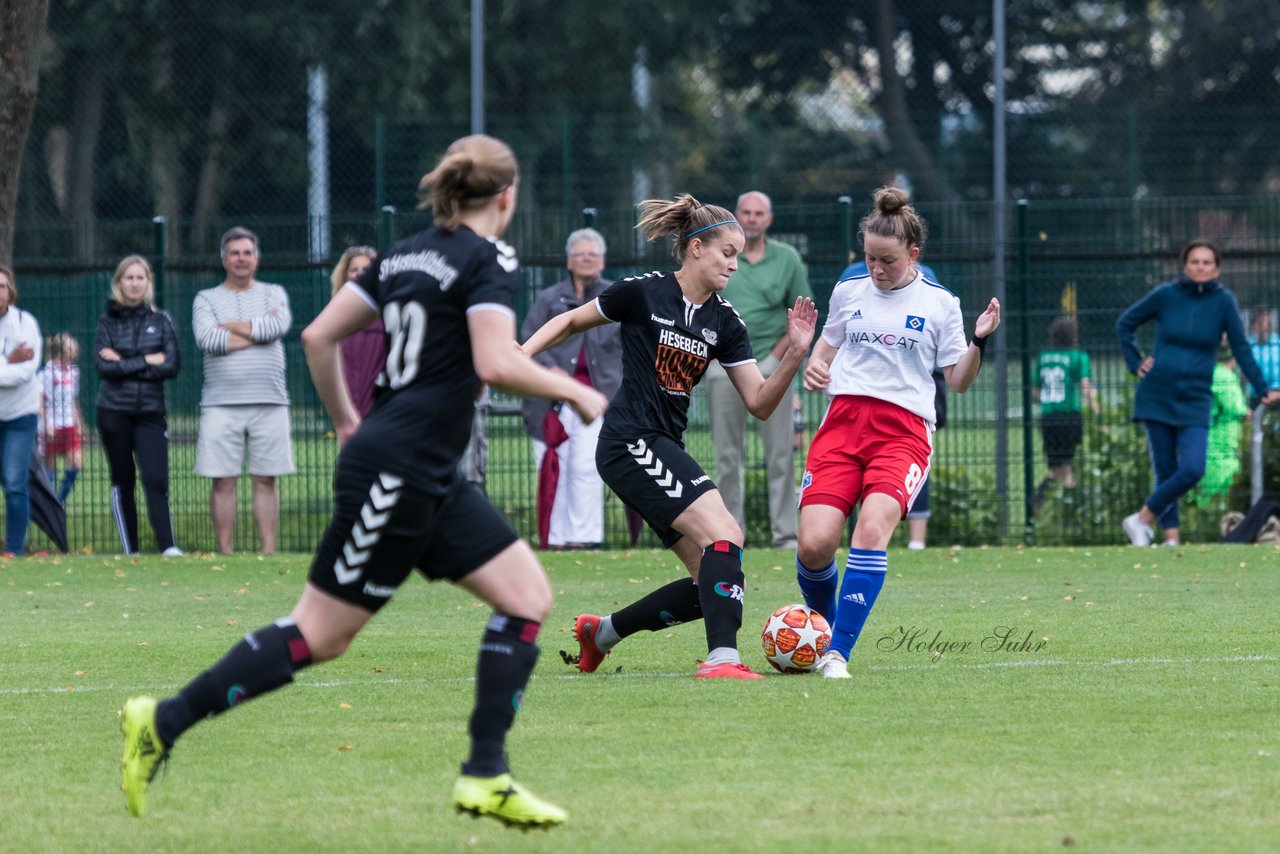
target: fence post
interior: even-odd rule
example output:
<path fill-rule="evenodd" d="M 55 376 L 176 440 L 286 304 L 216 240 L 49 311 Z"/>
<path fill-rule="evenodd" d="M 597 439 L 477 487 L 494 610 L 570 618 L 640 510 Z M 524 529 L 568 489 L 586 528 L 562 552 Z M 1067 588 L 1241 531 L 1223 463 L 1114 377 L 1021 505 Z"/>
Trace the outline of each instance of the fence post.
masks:
<path fill-rule="evenodd" d="M 1264 495 L 1264 427 L 1268 408 L 1266 404 L 1260 403 L 1254 410 L 1250 429 L 1251 463 L 1251 479 L 1250 508 L 1258 503 Z"/>
<path fill-rule="evenodd" d="M 383 251 L 390 246 L 394 238 L 394 227 L 393 219 L 397 209 L 391 205 L 385 205 L 380 208 L 378 224 L 378 235 L 379 249 Z"/>
<path fill-rule="evenodd" d="M 593 207 L 586 207 L 582 209 L 583 227 L 590 228 L 594 227 L 596 217 L 598 214 L 598 210 Z"/>
<path fill-rule="evenodd" d="M 155 216 L 152 220 L 153 256 L 154 260 L 153 269 L 155 297 L 157 304 L 162 304 L 162 297 L 164 290 L 167 252 L 166 251 L 166 218 L 162 216 Z"/>
<path fill-rule="evenodd" d="M 1022 381 L 1022 405 L 1023 419 L 1022 432 L 1024 463 L 1024 544 L 1031 545 L 1034 536 L 1035 494 L 1035 466 L 1032 415 L 1032 381 L 1030 317 L 1031 313 L 1031 297 L 1029 263 L 1029 252 L 1028 199 L 1019 199 L 1016 203 L 1016 219 L 1018 239 L 1018 272 L 1020 300 L 1020 322 Z"/>
<path fill-rule="evenodd" d="M 377 115 L 375 121 L 375 210 L 383 210 L 386 200 L 385 192 L 386 188 L 386 118 L 382 115 Z"/>
<path fill-rule="evenodd" d="M 846 195 L 838 197 L 837 201 L 842 207 L 841 214 L 842 236 L 845 252 L 844 267 L 853 262 L 854 258 L 853 243 L 854 243 L 852 197 Z"/>

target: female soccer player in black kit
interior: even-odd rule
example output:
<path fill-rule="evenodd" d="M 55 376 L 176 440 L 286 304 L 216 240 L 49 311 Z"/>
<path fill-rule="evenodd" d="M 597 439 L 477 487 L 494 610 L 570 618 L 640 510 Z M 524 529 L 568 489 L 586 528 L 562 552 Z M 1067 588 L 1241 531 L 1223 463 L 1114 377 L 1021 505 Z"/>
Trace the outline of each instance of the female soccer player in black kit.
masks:
<path fill-rule="evenodd" d="M 534 641 L 552 605 L 549 584 L 533 552 L 476 488 L 456 474 L 468 438 L 473 402 L 483 382 L 520 394 L 566 400 L 587 423 L 601 415 L 608 402 L 590 387 L 537 365 L 516 348 L 513 300 L 518 281 L 516 255 L 499 237 L 511 220 L 516 201 L 517 164 L 507 145 L 481 134 L 456 141 L 420 187 L 433 205 L 435 226 L 391 247 L 356 281 L 345 286 L 302 335 L 312 379 L 343 444 L 335 472 L 335 511 L 310 569 L 309 581 L 291 615 L 248 635 L 223 658 L 168 700 L 133 697 L 124 706 L 123 786 L 131 813 L 142 814 L 148 783 L 178 737 L 198 721 L 289 683 L 300 668 L 338 657 L 414 569 L 430 579 L 446 579 L 466 589 L 494 609 L 481 641 L 476 677 L 476 701 L 470 720 L 471 752 L 451 795 L 457 809 L 526 827 L 562 824 L 567 813 L 513 782 L 504 755 L 505 738 L 539 653 Z M 342 382 L 338 342 L 381 315 L 388 337 L 387 386 L 363 425 Z"/>
<path fill-rule="evenodd" d="M 675 273 L 655 272 L 618 281 L 589 303 L 551 319 L 523 345 L 531 356 L 585 329 L 611 322 L 622 323 L 623 381 L 605 418 L 596 451 L 597 469 L 610 488 L 642 515 L 668 548 L 677 554 L 691 574 L 604 618 L 589 614 L 578 615 L 573 631 L 580 646 L 578 670 L 593 673 L 617 641 L 641 630 L 657 631 L 682 622 L 704 619 L 709 653 L 695 674 L 699 678 L 762 679 L 740 661 L 735 640 L 743 614 L 742 533 L 710 479 L 682 445 L 691 393 L 712 359 L 718 359 L 752 414 L 761 420 L 769 418 L 792 381 L 815 334 L 817 309 L 809 298 L 799 298 L 788 312 L 789 344 L 779 369 L 766 381 L 756 365 L 742 320 L 720 293 L 737 267 L 744 243 L 744 232 L 729 211 L 682 194 L 674 200 L 643 201 L 640 227 L 649 241 L 669 235 L 675 238 L 674 255 L 681 265 Z"/>

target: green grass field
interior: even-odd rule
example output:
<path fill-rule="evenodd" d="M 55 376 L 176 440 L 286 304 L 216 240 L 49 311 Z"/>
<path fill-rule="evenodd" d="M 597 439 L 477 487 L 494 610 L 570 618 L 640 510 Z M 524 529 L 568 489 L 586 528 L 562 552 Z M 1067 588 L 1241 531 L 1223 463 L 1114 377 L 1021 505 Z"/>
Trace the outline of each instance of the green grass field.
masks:
<path fill-rule="evenodd" d="M 758 683 L 697 683 L 691 673 L 704 648 L 700 624 L 628 639 L 593 677 L 576 674 L 558 654 L 576 649 L 567 628 L 579 610 L 608 611 L 676 575 L 674 560 L 662 552 L 555 554 L 545 560 L 558 600 L 541 639 L 543 654 L 509 743 L 516 778 L 571 811 L 566 827 L 526 834 L 450 811 L 447 795 L 465 749 L 475 649 L 486 613 L 464 594 L 445 585 L 410 582 L 341 660 L 302 672 L 294 685 L 191 730 L 151 789 L 146 818 L 129 817 L 119 788 L 118 708 L 132 693 L 172 693 L 245 633 L 290 611 L 306 576 L 307 556 L 220 558 L 208 554 L 175 561 L 74 557 L 0 562 L 4 625 L 0 711 L 6 738 L 0 757 L 4 851 L 818 851 L 1273 850 L 1280 839 L 1280 548 L 1215 546 L 1143 551 L 1128 548 L 891 552 L 888 583 L 855 654 L 849 682 L 776 674 Z M 756 550 L 747 552 L 747 612 L 741 640 L 747 662 L 764 668 L 757 635 L 770 609 L 797 599 L 789 553 Z"/>

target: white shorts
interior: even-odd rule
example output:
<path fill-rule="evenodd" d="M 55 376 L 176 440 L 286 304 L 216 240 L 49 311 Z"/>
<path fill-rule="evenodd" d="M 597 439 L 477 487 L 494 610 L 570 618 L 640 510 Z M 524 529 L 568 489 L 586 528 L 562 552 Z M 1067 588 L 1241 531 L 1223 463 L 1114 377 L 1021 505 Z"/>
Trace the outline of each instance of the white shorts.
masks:
<path fill-rule="evenodd" d="M 248 470 L 250 475 L 275 477 L 295 472 L 291 445 L 289 407 L 282 405 L 232 405 L 203 407 L 200 414 L 195 471 L 199 475 L 215 478 L 239 477 L 244 463 L 246 441 L 248 445 Z"/>

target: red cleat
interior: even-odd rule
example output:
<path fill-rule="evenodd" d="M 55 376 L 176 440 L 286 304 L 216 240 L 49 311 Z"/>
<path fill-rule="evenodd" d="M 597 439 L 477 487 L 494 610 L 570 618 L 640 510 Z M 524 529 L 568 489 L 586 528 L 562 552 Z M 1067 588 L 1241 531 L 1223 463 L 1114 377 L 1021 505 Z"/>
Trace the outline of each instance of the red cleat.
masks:
<path fill-rule="evenodd" d="M 746 665 L 739 663 L 726 663 L 713 664 L 701 663 L 694 678 L 705 679 L 728 679 L 751 680 L 764 679 L 763 675 L 754 672 Z"/>
<path fill-rule="evenodd" d="M 572 631 L 573 636 L 579 643 L 580 651 L 577 666 L 580 672 L 587 673 L 595 672 L 603 660 L 610 653 L 601 650 L 596 643 L 595 638 L 601 619 L 598 615 L 584 614 L 577 617 Z"/>

